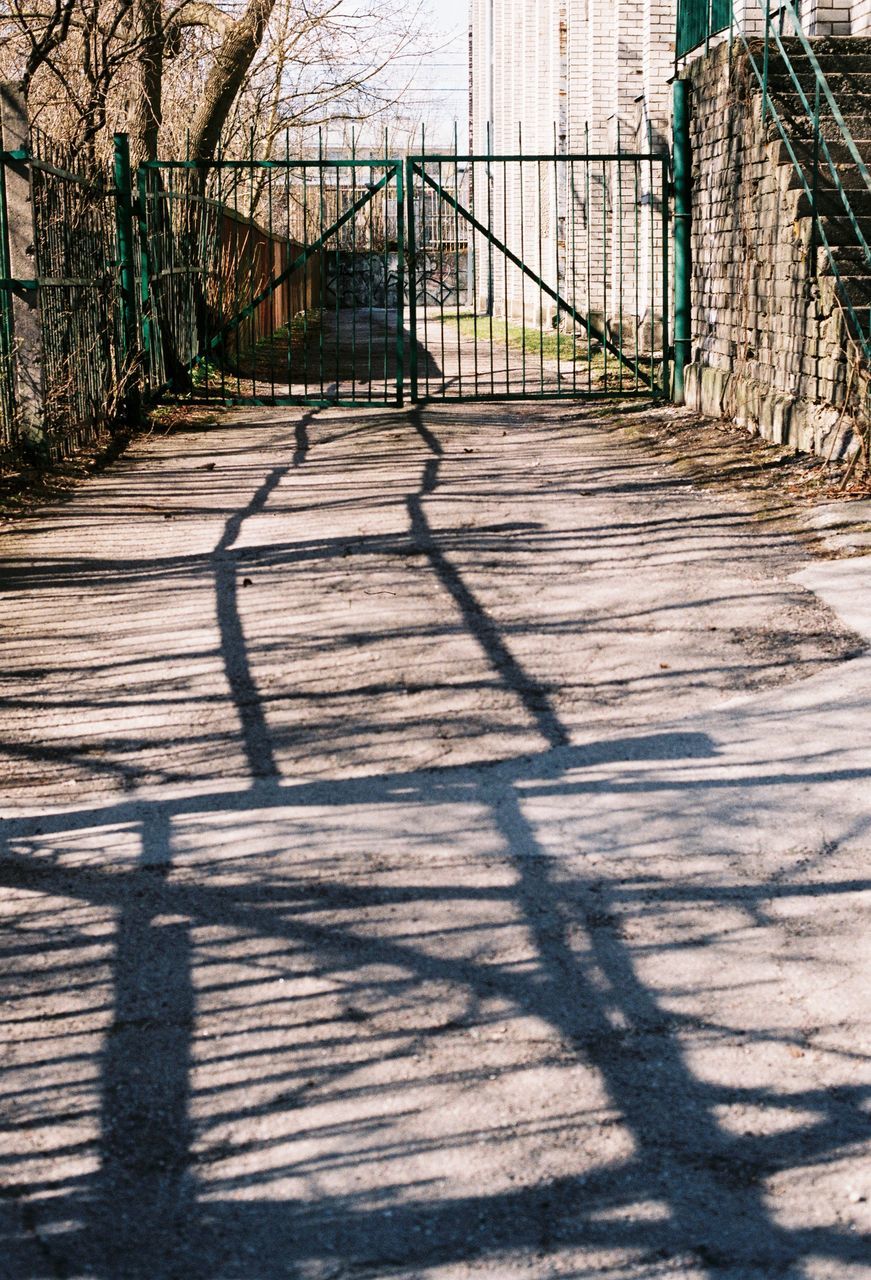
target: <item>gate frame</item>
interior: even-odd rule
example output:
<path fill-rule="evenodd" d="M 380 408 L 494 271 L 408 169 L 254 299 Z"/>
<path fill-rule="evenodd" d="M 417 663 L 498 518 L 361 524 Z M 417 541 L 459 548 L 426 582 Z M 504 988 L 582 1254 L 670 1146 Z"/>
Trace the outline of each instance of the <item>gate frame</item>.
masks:
<path fill-rule="evenodd" d="M 564 312 L 590 334 L 592 330 L 588 318 L 553 289 L 439 183 L 426 172 L 426 164 L 522 163 L 621 162 L 645 163 L 658 170 L 661 211 L 662 366 L 658 385 L 652 369 L 649 375 L 641 374 L 636 363 L 606 336 L 596 334 L 596 338 L 623 364 L 628 366 L 648 388 L 642 392 L 635 388 L 634 394 L 669 400 L 671 396 L 671 368 L 675 356 L 670 341 L 669 286 L 670 156 L 668 152 L 654 153 L 618 152 L 477 154 L 460 155 L 456 153 L 411 154 L 406 157 L 406 181 L 409 270 L 410 376 L 410 399 L 415 404 L 428 397 L 419 395 L 417 323 L 415 192 L 430 187 L 478 234 L 482 236 L 540 288 L 557 305 L 557 314 Z M 436 400 L 452 403 L 518 400 L 584 400 L 621 397 L 633 393 L 623 387 L 610 391 L 568 393 L 559 391 L 478 393 L 434 396 Z"/>
<path fill-rule="evenodd" d="M 375 157 L 257 160 L 253 159 L 231 160 L 222 157 L 207 161 L 187 160 L 147 160 L 138 167 L 135 178 L 137 191 L 136 204 L 140 236 L 141 347 L 146 368 L 153 340 L 152 276 L 147 207 L 148 189 L 147 174 L 169 170 L 190 170 L 237 169 L 286 171 L 311 168 L 326 170 L 373 167 L 383 171 L 383 176 L 312 242 L 304 245 L 301 253 L 278 273 L 273 273 L 266 285 L 241 309 L 208 338 L 204 348 L 183 367 L 190 373 L 216 350 L 229 334 L 237 329 L 314 255 L 349 221 L 370 204 L 381 191 L 388 192 L 395 182 L 397 209 L 397 289 L 395 355 L 396 359 L 395 398 L 320 398 L 315 395 L 223 395 L 224 404 L 325 407 L 403 407 L 404 401 L 405 366 L 404 301 L 406 275 L 404 165 L 402 160 L 387 156 Z M 173 389 L 170 381 L 148 391 L 148 400 L 155 402 L 165 397 Z M 197 396 L 185 396 L 185 403 L 197 403 Z M 216 403 L 213 399 L 202 398 L 204 403 Z"/>

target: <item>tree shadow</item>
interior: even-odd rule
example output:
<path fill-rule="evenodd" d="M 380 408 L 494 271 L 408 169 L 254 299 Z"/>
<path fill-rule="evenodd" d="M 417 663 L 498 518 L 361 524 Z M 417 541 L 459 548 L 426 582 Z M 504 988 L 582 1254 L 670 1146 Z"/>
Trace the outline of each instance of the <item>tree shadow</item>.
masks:
<path fill-rule="evenodd" d="M 29 1122 L 57 1176 L 9 1183 L 20 1217 L 8 1230 L 9 1277 L 260 1277 L 415 1276 L 481 1261 L 508 1275 L 513 1259 L 532 1259 L 537 1275 L 591 1273 L 550 1269 L 569 1257 L 616 1256 L 611 1275 L 653 1275 L 661 1264 L 706 1277 L 799 1277 L 812 1257 L 836 1269 L 865 1265 L 869 1241 L 844 1227 L 784 1226 L 771 1206 L 765 1180 L 781 1171 L 835 1159 L 868 1138 L 867 1087 L 792 1089 L 718 1082 L 695 1071 L 684 1048 L 688 1022 L 645 979 L 626 921 L 675 906 L 733 910 L 758 923 L 777 895 L 823 899 L 868 887 L 868 880 L 664 882 L 639 865 L 611 875 L 554 855 L 529 812 L 543 796 L 579 801 L 605 793 L 618 813 L 631 797 L 659 787 L 710 794 L 734 781 L 686 777 L 685 764 L 716 762 L 717 744 L 704 732 L 631 733 L 575 747 L 547 689 L 524 665 L 427 518 L 426 501 L 438 489 L 443 449 L 423 410 L 408 417 L 428 453 L 418 491 L 406 494 L 411 544 L 450 597 L 496 676 L 534 726 L 543 747 L 483 764 L 375 771 L 358 777 L 288 782 L 281 777 L 268 707 L 251 665 L 238 597 L 245 552 L 236 545 L 245 521 L 264 512 L 283 476 L 310 459 L 312 412 L 299 419 L 291 462 L 270 471 L 247 505 L 229 517 L 211 560 L 222 661 L 238 720 L 250 785 L 120 801 L 7 821 L 0 832 L 0 883 L 34 907 L 4 956 L 13 978 L 26 973 L 33 937 L 58 947 L 59 968 L 40 969 L 34 987 L 57 985 L 71 952 L 86 951 L 97 920 L 111 921 L 111 1007 L 95 1051 L 72 1049 L 90 1071 L 99 1111 L 79 1165 L 64 1144 L 51 1148 L 60 1118 L 40 1073 L 64 1071 L 65 1055 L 33 1061 L 27 1100 L 9 1098 L 10 1132 Z M 540 1023 L 560 1047 L 560 1069 L 583 1070 L 601 1083 L 602 1105 L 628 1141 L 606 1162 L 569 1154 L 566 1173 L 524 1172 L 526 1185 L 472 1191 L 390 1179 L 403 1160 L 446 1143 L 479 1151 L 504 1145 L 501 1163 L 511 1162 L 520 1121 L 507 1137 L 491 1119 L 450 1134 L 396 1136 L 388 1118 L 415 1112 L 415 1088 L 446 1083 L 426 1062 L 450 1037 L 509 1016 Z M 508 872 L 476 882 L 447 860 L 408 880 L 324 874 L 319 863 L 330 822 L 355 828 L 364 810 L 391 831 L 392 815 L 408 813 L 407 848 L 427 865 L 430 817 L 454 807 L 485 822 L 495 841 L 488 857 Z M 321 1026 L 279 1003 L 258 1035 L 233 1032 L 245 1009 L 267 1000 L 259 965 L 275 981 L 313 975 L 343 994 Z M 796 1112 L 796 1122 L 765 1134 L 735 1134 L 718 1116 L 735 1103 Z M 226 1000 L 231 1032 L 213 1043 L 196 1035 L 205 1003 Z M 462 1084 L 483 1094 L 494 1073 L 491 1048 L 466 1057 Z M 432 926 L 455 943 L 435 948 L 426 928 L 393 927 L 386 913 L 395 908 Z M 519 931 L 529 944 L 521 964 L 498 947 L 503 929 Z M 85 1000 L 93 980 L 87 960 L 70 986 L 70 998 Z M 361 1172 L 360 1190 L 338 1189 L 332 1179 L 336 1168 Z M 576 1124 L 568 1098 L 552 1107 L 549 1124 Z M 69 1109 L 86 1108 L 87 1086 L 70 1092 Z M 262 1119 L 244 1142 L 233 1127 L 253 1117 Z M 528 1065 L 514 1059 L 499 1070 L 522 1079 Z M 663 929 L 656 949 L 686 945 Z M 341 1104 L 328 1115 L 319 1103 L 326 1092 Z M 378 1187 L 366 1184 L 373 1162 L 381 1173 Z M 446 1016 L 433 1017 L 435 988 Z M 394 1060 L 398 1076 L 376 1075 Z M 209 1060 L 209 1086 L 196 1088 Z"/>

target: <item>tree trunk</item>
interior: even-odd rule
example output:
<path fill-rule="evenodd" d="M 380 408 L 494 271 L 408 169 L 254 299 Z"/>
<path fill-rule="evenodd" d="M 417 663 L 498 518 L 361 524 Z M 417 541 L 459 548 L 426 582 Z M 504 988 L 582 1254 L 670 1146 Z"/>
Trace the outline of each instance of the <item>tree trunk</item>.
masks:
<path fill-rule="evenodd" d="M 202 102 L 195 115 L 191 130 L 191 158 L 210 161 L 214 156 L 224 126 L 250 66 L 260 47 L 267 24 L 275 7 L 276 0 L 249 0 L 245 10 L 239 19 L 230 26 L 217 51 L 203 91 Z"/>
<path fill-rule="evenodd" d="M 146 160 L 157 159 L 159 133 L 162 117 L 162 92 L 164 40 L 162 0 L 136 0 L 135 27 L 139 48 L 131 95 L 131 106 L 129 114 L 129 127 L 132 161 L 135 166 Z"/>

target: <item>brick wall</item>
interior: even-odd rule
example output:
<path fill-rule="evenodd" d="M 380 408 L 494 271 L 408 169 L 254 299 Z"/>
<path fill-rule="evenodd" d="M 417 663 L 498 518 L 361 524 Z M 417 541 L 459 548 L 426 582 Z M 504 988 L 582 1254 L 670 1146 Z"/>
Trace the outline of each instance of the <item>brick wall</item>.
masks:
<path fill-rule="evenodd" d="M 688 405 L 705 413 L 729 417 L 775 441 L 818 453 L 847 447 L 852 423 L 842 409 L 848 384 L 850 348 L 842 315 L 824 279 L 817 276 L 818 253 L 810 247 L 810 219 L 800 217 L 800 194 L 791 164 L 778 163 L 778 144 L 768 142 L 761 120 L 761 100 L 742 50 L 723 44 L 690 65 L 693 178 L 692 362 L 687 372 Z"/>
<path fill-rule="evenodd" d="M 667 143 L 673 49 L 676 0 L 571 0 L 471 0 L 472 141 L 475 152 L 516 153 L 522 120 L 523 151 L 553 151 L 555 122 L 561 147 L 570 153 L 615 151 L 618 139 L 623 150 L 661 150 Z M 636 173 L 610 165 L 562 172 L 544 188 L 539 216 L 536 171 L 526 171 L 522 205 L 519 172 L 494 166 L 492 188 L 494 227 L 505 227 L 505 241 L 553 286 L 565 291 L 569 282 L 583 282 L 583 295 L 573 299 L 579 309 L 636 320 L 656 319 L 660 246 L 660 202 L 648 169 Z M 495 306 L 536 323 L 542 310 L 534 290 L 532 296 L 515 268 L 503 274 L 500 267 L 493 288 Z M 485 272 L 478 272 L 480 306 L 484 299 Z M 542 317 L 546 324 L 553 308 L 546 300 Z M 479 201 L 484 187 L 483 174 L 475 186 Z M 478 261 L 484 262 L 485 246 L 477 243 Z M 569 227 L 575 232 L 574 250 L 570 244 Z M 521 220 L 526 251 L 521 251 Z"/>

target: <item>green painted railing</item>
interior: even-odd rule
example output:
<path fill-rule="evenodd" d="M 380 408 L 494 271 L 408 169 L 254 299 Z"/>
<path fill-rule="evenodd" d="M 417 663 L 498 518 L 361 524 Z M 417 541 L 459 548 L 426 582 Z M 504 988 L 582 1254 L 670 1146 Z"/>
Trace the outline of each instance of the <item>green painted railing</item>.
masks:
<path fill-rule="evenodd" d="M 708 42 L 712 36 L 728 28 L 732 17 L 731 0 L 679 0 L 677 14 L 676 53 L 680 58 L 690 51 Z"/>

